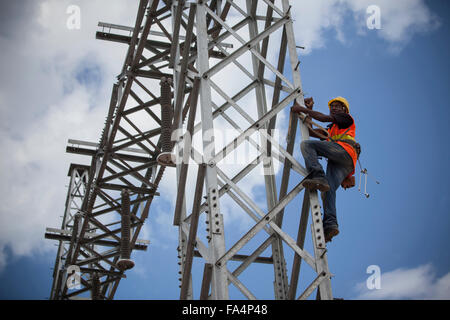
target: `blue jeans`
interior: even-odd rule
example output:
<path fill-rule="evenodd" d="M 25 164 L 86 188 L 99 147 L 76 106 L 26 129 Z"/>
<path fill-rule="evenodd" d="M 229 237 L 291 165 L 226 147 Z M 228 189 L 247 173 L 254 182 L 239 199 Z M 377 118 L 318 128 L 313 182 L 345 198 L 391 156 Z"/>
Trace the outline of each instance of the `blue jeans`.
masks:
<path fill-rule="evenodd" d="M 353 161 L 351 157 L 344 148 L 335 142 L 314 140 L 306 140 L 301 143 L 301 151 L 304 158 L 307 171 L 313 174 L 311 178 L 326 177 L 327 180 L 330 187 L 330 190 L 325 193 L 323 200 L 324 212 L 323 223 L 324 229 L 334 228 L 338 228 L 336 213 L 336 191 L 339 187 L 344 179 L 353 171 Z M 328 163 L 326 172 L 326 176 L 322 167 L 318 160 L 318 156 L 322 156 L 328 158 Z"/>

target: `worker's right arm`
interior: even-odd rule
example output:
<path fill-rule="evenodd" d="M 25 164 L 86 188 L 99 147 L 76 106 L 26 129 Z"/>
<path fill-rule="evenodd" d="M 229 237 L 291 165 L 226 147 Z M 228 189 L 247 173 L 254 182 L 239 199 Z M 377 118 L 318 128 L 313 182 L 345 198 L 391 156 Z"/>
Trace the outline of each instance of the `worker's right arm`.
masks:
<path fill-rule="evenodd" d="M 327 133 L 322 131 L 319 129 L 309 129 L 308 127 L 310 137 L 318 138 L 322 140 L 324 140 L 323 136 L 326 136 L 327 134 Z"/>
<path fill-rule="evenodd" d="M 316 111 L 306 108 L 302 107 L 296 103 L 295 103 L 293 107 L 291 107 L 291 111 L 297 113 L 301 112 L 306 114 L 312 117 L 312 118 L 321 122 L 332 122 L 335 120 L 332 116 L 324 114 L 320 112 Z"/>

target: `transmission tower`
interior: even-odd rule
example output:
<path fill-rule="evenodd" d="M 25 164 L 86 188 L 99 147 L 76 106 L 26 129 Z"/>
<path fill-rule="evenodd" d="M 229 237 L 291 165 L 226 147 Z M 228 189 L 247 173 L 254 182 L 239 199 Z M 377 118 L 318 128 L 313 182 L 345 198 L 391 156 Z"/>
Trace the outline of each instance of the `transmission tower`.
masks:
<path fill-rule="evenodd" d="M 304 101 L 289 1 L 247 0 L 243 1 L 178 1 L 172 9 L 174 31 L 171 60 L 174 67 L 175 127 L 184 130 L 185 135 L 178 144 L 177 156 L 185 161 L 178 165 L 178 192 L 173 224 L 179 226 L 179 252 L 181 271 L 181 299 L 195 298 L 191 273 L 194 256 L 204 260 L 204 272 L 199 295 L 201 299 L 229 299 L 229 284 L 234 285 L 246 298 L 255 299 L 257 294 L 253 292 L 237 277 L 254 263 L 266 263 L 268 259 L 273 264 L 272 277 L 261 279 L 272 279 L 276 299 L 295 299 L 301 259 L 312 268 L 316 276 L 299 298 L 307 298 L 317 287 L 320 299 L 332 299 L 332 295 L 321 214 L 317 191 L 305 191 L 298 238 L 294 240 L 282 227 L 284 209 L 304 188 L 302 181 L 289 190 L 288 186 L 293 170 L 304 177 L 308 174 L 304 167 L 292 156 L 297 126 L 297 117 L 290 116 L 286 146 L 282 146 L 272 135 L 279 114 L 295 102 L 304 105 Z M 242 215 L 248 214 L 255 222 L 243 236 L 235 240 L 226 238 L 232 234 L 226 233 L 221 204 L 224 195 L 228 195 L 240 208 Z M 259 176 L 265 187 L 267 209 L 263 210 L 256 202 L 250 191 L 240 187 L 239 182 L 258 167 L 263 167 L 265 173 Z M 257 158 L 242 165 L 235 176 L 227 175 L 225 160 L 239 152 L 241 144 L 251 145 L 257 149 Z M 236 134 L 223 149 L 218 150 L 213 131 L 219 119 L 225 120 L 233 127 Z M 234 77 L 248 79 L 247 85 L 233 92 L 225 92 L 220 82 L 222 76 L 232 64 Z M 192 204 L 186 204 L 186 174 L 188 170 L 197 170 L 197 180 Z M 190 99 L 189 119 L 186 127 L 182 127 L 180 112 L 185 98 L 183 89 L 189 84 L 193 87 Z M 313 255 L 303 249 L 310 208 L 312 212 Z M 238 254 L 257 234 L 267 232 L 266 238 L 250 255 Z M 198 236 L 199 216 L 205 213 L 208 233 L 205 240 Z M 285 257 L 285 248 L 292 249 L 295 253 L 289 282 Z M 277 188 L 275 179 L 274 160 L 283 162 L 281 185 Z M 198 131 L 202 135 L 202 150 L 196 150 L 188 138 Z M 279 49 L 277 65 L 270 62 L 267 56 L 270 47 Z M 222 43 L 238 41 L 238 46 L 226 51 Z M 302 139 L 309 139 L 307 127 L 300 123 Z M 232 260 L 243 261 L 235 270 L 230 270 L 228 266 Z M 245 66 L 239 60 L 247 54 L 251 57 L 251 64 Z M 194 121 L 198 100 L 201 121 L 195 125 Z M 260 256 L 269 246 L 272 254 L 269 259 Z M 210 53 L 216 49 L 226 56 L 218 59 Z M 185 32 L 184 43 L 175 32 L 182 28 Z M 268 105 L 267 98 L 268 92 L 272 92 L 272 103 Z M 288 70 L 284 70 L 285 60 L 289 55 Z M 233 25 L 227 22 L 227 17 L 232 17 Z M 236 120 L 240 116 L 248 123 Z M 189 216 L 185 208 L 192 208 Z M 227 249 L 226 240 L 231 243 Z"/>
<path fill-rule="evenodd" d="M 149 39 L 151 27 L 159 23 L 159 17 L 170 12 L 170 5 L 158 10 L 158 1 L 141 0 L 139 4 L 135 27 L 128 27 L 99 22 L 101 29 L 96 35 L 97 39 L 119 42 L 129 45 L 125 61 L 113 89 L 104 127 L 99 143 L 70 140 L 66 152 L 85 155 L 91 158 L 90 166 L 71 165 L 71 178 L 66 205 L 66 209 L 61 229 L 47 228 L 46 238 L 58 240 L 59 244 L 55 265 L 50 299 L 65 299 L 88 298 L 86 292 L 91 293 L 91 299 L 112 299 L 122 278 L 126 278 L 125 271 L 135 266 L 130 256 L 133 250 L 146 250 L 149 242 L 137 238 L 148 215 L 153 198 L 159 195 L 156 191 L 165 171 L 166 165 L 158 165 L 157 158 L 162 151 L 161 120 L 157 109 L 162 99 L 159 87 L 160 79 L 165 75 L 160 70 L 164 62 L 159 51 L 171 46 L 168 41 L 154 41 Z"/>
<path fill-rule="evenodd" d="M 307 299 L 317 288 L 317 299 L 333 299 L 318 192 L 306 190 L 302 183 L 307 171 L 293 156 L 296 132 L 299 125 L 302 140 L 309 139 L 307 127 L 294 115 L 285 120 L 281 114 L 295 102 L 304 105 L 304 100 L 289 0 L 247 0 L 175 1 L 141 0 L 135 26 L 130 27 L 101 23 L 97 38 L 129 44 L 129 48 L 123 68 L 114 87 L 104 131 L 98 144 L 70 140 L 68 151 L 93 157 L 89 167 L 72 166 L 71 181 L 79 179 L 81 167 L 84 171 L 82 204 L 77 207 L 74 220 L 64 218 L 62 230 L 48 229 L 46 237 L 60 240 L 51 299 L 66 299 L 90 290 L 92 298 L 112 299 L 125 270 L 134 266 L 130 254 L 133 249 L 146 249 L 147 242 L 137 242 L 138 234 L 149 213 L 150 206 L 166 167 L 175 167 L 177 190 L 173 224 L 178 227 L 178 254 L 180 270 L 180 299 L 230 299 L 229 286 L 234 285 L 247 299 L 257 299 L 258 293 L 247 287 L 239 275 L 256 264 L 270 264 L 273 268 L 261 280 L 273 283 L 274 299 Z M 238 214 L 254 220 L 248 230 L 237 238 L 228 228 L 223 203 L 226 196 L 239 207 Z M 283 225 L 284 209 L 303 193 L 297 239 L 290 236 Z M 243 181 L 259 170 L 263 171 L 257 176 L 265 191 L 265 205 L 258 203 L 251 191 L 242 186 Z M 81 288 L 71 293 L 67 292 L 68 270 L 74 266 L 81 267 Z M 298 297 L 297 289 L 302 260 L 310 266 L 313 276 Z M 227 160 L 253 147 L 255 157 L 243 163 L 233 162 L 234 173 L 230 173 Z M 219 147 L 215 134 L 225 122 L 234 131 L 224 147 Z M 247 85 L 237 88 L 222 85 L 223 75 L 231 73 L 235 79 L 245 79 Z M 273 135 L 278 127 L 287 128 L 287 141 L 281 142 Z M 312 236 L 312 254 L 304 248 L 307 230 Z M 193 275 L 193 267 L 201 264 L 203 272 L 200 282 Z M 281 163 L 281 181 L 277 187 L 275 163 Z M 195 185 L 188 185 L 188 171 L 196 172 Z M 69 190 L 68 199 L 80 189 L 74 181 Z M 286 258 L 288 249 L 293 256 L 292 265 L 287 267 Z M 276 48 L 275 62 L 271 61 L 269 48 Z M 200 137 L 200 147 L 194 143 L 194 137 Z M 230 270 L 234 262 L 241 262 L 236 269 Z M 271 251 L 270 257 L 261 256 L 266 251 Z M 72 210 L 69 199 L 66 212 Z M 106 251 L 99 250 L 106 246 L 113 246 Z M 127 103 L 131 95 L 134 104 Z"/>

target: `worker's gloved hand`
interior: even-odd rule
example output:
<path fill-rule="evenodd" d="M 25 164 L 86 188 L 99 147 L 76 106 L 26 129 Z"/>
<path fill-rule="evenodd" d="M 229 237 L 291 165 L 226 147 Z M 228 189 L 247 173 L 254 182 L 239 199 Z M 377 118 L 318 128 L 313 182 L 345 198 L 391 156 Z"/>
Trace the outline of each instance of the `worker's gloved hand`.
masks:
<path fill-rule="evenodd" d="M 301 107 L 297 104 L 295 103 L 291 108 L 291 112 L 295 113 L 299 113 L 301 111 Z"/>
<path fill-rule="evenodd" d="M 355 185 L 355 177 L 353 176 L 347 176 L 343 181 L 341 184 L 341 187 L 345 189 L 354 187 Z"/>
<path fill-rule="evenodd" d="M 312 110 L 313 109 L 314 101 L 312 97 L 304 99 L 305 104 L 307 108 Z"/>

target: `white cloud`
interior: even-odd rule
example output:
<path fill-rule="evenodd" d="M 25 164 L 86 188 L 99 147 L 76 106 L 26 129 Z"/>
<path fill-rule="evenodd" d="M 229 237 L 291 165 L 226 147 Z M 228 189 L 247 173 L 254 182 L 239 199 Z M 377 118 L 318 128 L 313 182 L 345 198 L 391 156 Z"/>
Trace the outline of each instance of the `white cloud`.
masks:
<path fill-rule="evenodd" d="M 315 1 L 303 1 L 292 8 L 295 20 L 294 24 L 296 32 L 296 38 L 299 45 L 306 46 L 305 53 L 309 53 L 313 50 L 324 47 L 326 40 L 324 34 L 328 31 L 334 31 L 338 40 L 344 43 L 347 38 L 343 28 L 349 25 L 353 25 L 357 34 L 366 35 L 371 32 L 375 32 L 377 36 L 387 42 L 389 51 L 398 52 L 418 33 L 424 33 L 433 30 L 440 25 L 439 20 L 435 14 L 430 11 L 423 0 L 400 0 L 396 1 L 384 0 L 319 0 Z M 368 15 L 365 10 L 371 5 L 375 5 L 380 8 L 381 20 L 381 30 L 368 30 L 367 25 Z"/>
<path fill-rule="evenodd" d="M 294 25 L 297 44 L 306 47 L 305 52 L 309 53 L 314 49 L 325 47 L 325 39 L 324 32 L 330 29 L 336 31 L 339 39 L 343 41 L 343 36 L 341 29 L 343 21 L 343 17 L 346 7 L 341 4 L 339 0 L 320 0 L 316 1 L 303 1 L 300 3 L 292 5 L 292 15 L 295 20 Z"/>
<path fill-rule="evenodd" d="M 358 284 L 355 289 L 358 293 L 356 299 L 412 299 L 416 300 L 431 299 L 450 299 L 450 272 L 440 277 L 437 276 L 431 263 L 409 269 L 405 268 L 401 268 L 381 274 L 381 289 L 368 290 L 365 282 Z"/>
<path fill-rule="evenodd" d="M 0 221 L 2 228 L 0 236 L 0 242 L 3 246 L 9 244 L 15 254 L 29 254 L 33 249 L 48 248 L 49 241 L 44 242 L 43 235 L 46 226 L 54 226 L 58 220 L 58 216 L 62 214 L 67 182 L 67 171 L 69 158 L 63 154 L 68 133 L 77 131 L 77 136 L 82 137 L 98 135 L 100 130 L 95 125 L 104 118 L 103 110 L 99 109 L 89 110 L 88 94 L 83 88 L 79 88 L 62 100 L 60 104 L 50 106 L 47 112 L 40 118 L 21 130 L 25 138 L 16 140 L 1 129 L 0 143 L 7 152 L 8 158 L 3 157 L 1 161 L 2 168 L 9 169 L 2 172 L 2 180 L 0 187 L 2 198 Z"/>
<path fill-rule="evenodd" d="M 422 34 L 436 29 L 440 24 L 438 17 L 430 11 L 423 0 L 401 0 L 397 1 L 381 0 L 348 0 L 349 7 L 353 10 L 357 24 L 362 30 L 370 31 L 365 28 L 367 15 L 365 15 L 366 9 L 369 5 L 375 5 L 380 8 L 381 22 L 381 29 L 376 31 L 379 37 L 390 43 L 388 49 L 395 53 L 401 51 L 408 42 L 417 34 Z"/>
<path fill-rule="evenodd" d="M 104 10 L 104 1 L 79 1 L 82 17 L 81 29 L 71 31 L 66 28 L 66 9 L 70 1 L 35 1 L 25 11 L 12 4 L 9 12 L 5 6 L 2 11 L 13 15 L 21 22 L 14 21 L 14 27 L 6 28 L 7 32 L 0 33 L 0 43 L 2 50 L 0 84 L 0 145 L 4 151 L 0 161 L 0 191 L 2 195 L 0 210 L 0 272 L 9 259 L 4 248 L 9 247 L 12 253 L 19 256 L 45 252 L 54 248 L 52 241 L 44 240 L 45 226 L 59 227 L 61 220 L 59 216 L 63 214 L 68 181 L 67 170 L 71 162 L 89 164 L 88 158 L 64 154 L 68 138 L 98 141 L 107 110 L 108 101 L 114 77 L 118 73 L 127 47 L 95 40 L 96 25 L 99 19 L 128 25 L 136 16 L 136 8 L 120 1 L 111 1 L 112 10 Z M 89 71 L 94 73 L 92 79 L 82 78 Z"/>

